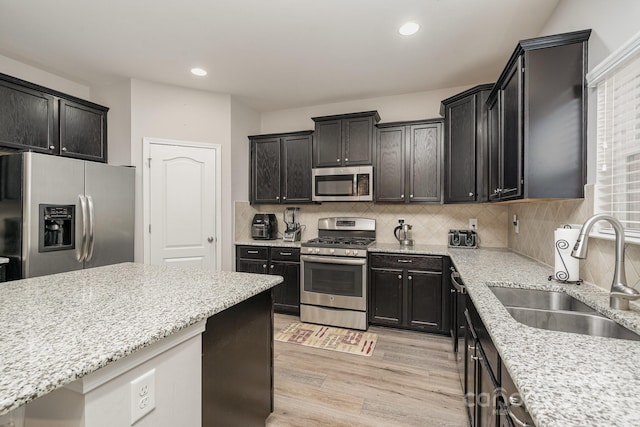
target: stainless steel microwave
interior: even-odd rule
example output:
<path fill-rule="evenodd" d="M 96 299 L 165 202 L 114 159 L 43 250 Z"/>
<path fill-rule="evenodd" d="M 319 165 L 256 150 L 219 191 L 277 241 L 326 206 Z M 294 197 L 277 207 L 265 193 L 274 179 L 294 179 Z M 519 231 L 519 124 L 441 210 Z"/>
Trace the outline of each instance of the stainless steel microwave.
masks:
<path fill-rule="evenodd" d="M 373 166 L 360 166 L 358 167 L 330 168 L 316 168 L 312 170 L 313 184 L 313 201 L 373 201 Z"/>

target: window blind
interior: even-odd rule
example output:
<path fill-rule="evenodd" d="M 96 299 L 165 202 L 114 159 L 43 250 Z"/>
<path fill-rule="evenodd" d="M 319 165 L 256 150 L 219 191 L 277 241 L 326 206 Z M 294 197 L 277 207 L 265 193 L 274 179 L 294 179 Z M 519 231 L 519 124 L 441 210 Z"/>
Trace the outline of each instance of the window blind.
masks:
<path fill-rule="evenodd" d="M 640 51 L 636 50 L 635 53 L 605 75 L 597 82 L 597 166 L 594 211 L 601 213 L 607 213 L 619 219 L 630 237 L 640 237 Z M 606 234 L 614 232 L 608 223 L 600 222 L 598 231 Z"/>

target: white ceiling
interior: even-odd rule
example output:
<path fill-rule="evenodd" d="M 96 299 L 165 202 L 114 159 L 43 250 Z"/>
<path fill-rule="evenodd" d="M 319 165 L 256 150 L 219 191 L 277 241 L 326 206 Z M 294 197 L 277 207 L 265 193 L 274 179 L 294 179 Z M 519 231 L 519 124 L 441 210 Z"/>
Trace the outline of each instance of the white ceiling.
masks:
<path fill-rule="evenodd" d="M 235 95 L 258 111 L 265 111 L 490 82 L 496 79 L 518 40 L 537 36 L 560 0 L 0 0 L 0 54 L 90 86 L 107 84 L 125 78 L 134 78 Z M 423 27 L 416 35 L 406 38 L 398 35 L 397 28 L 408 19 L 417 22 Z M 188 70 L 194 66 L 204 67 L 210 73 L 204 78 L 193 77 Z"/>

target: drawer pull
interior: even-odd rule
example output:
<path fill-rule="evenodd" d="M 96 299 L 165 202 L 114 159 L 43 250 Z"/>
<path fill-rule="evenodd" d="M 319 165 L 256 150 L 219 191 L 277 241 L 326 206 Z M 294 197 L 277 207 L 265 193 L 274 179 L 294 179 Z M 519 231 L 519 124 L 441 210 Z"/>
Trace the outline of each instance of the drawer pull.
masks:
<path fill-rule="evenodd" d="M 403 263 L 412 263 L 412 260 L 410 259 L 400 259 L 396 262 Z"/>
<path fill-rule="evenodd" d="M 290 252 L 280 252 L 280 255 L 285 256 L 290 256 L 293 254 Z"/>
<path fill-rule="evenodd" d="M 250 254 L 257 254 L 260 252 L 257 250 L 248 250 L 247 253 Z"/>

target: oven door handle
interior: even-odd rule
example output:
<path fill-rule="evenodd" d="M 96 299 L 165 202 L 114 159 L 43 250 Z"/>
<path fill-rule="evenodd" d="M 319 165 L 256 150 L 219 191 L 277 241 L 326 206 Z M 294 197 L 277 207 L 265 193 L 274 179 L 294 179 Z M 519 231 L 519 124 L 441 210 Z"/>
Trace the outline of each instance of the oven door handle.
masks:
<path fill-rule="evenodd" d="M 362 266 L 366 265 L 366 259 L 351 259 L 347 258 L 325 257 L 313 256 L 305 255 L 301 255 L 300 258 L 302 261 L 311 262 L 330 264 L 349 265 L 357 265 Z"/>

